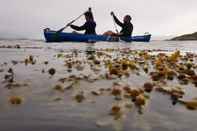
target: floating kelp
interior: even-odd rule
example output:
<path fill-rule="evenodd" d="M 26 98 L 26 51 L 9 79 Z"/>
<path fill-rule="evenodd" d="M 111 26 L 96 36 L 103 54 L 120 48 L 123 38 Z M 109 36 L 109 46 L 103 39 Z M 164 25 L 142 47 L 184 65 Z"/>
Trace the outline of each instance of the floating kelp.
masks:
<path fill-rule="evenodd" d="M 197 110 L 197 99 L 193 99 L 191 100 L 186 100 L 188 101 L 184 100 L 179 100 L 180 102 L 184 104 L 187 109 L 192 110 Z"/>
<path fill-rule="evenodd" d="M 57 55 L 58 58 L 64 58 L 64 66 L 66 70 L 71 74 L 66 77 L 58 80 L 63 84 L 69 82 L 80 81 L 84 81 L 90 83 L 105 79 L 106 80 L 113 80 L 125 78 L 130 78 L 131 74 L 140 75 L 142 70 L 146 73 L 151 77 L 152 81 L 145 82 L 142 87 L 132 87 L 126 84 L 127 85 L 116 83 L 110 88 L 101 88 L 98 90 L 92 90 L 88 93 L 95 96 L 99 96 L 103 94 L 103 92 L 107 92 L 114 97 L 117 102 L 122 102 L 126 100 L 131 100 L 130 106 L 132 102 L 138 107 L 140 111 L 145 105 L 147 100 L 150 96 L 149 92 L 156 91 L 161 92 L 170 96 L 173 104 L 177 103 L 179 99 L 183 98 L 185 93 L 181 87 L 174 87 L 168 86 L 168 82 L 176 79 L 182 84 L 187 84 L 190 82 L 197 85 L 196 78 L 195 64 L 191 63 L 193 55 L 189 55 L 190 58 L 188 59 L 178 51 L 170 54 L 160 53 L 153 55 L 151 50 L 143 51 L 133 51 L 127 48 L 122 50 L 116 49 L 111 49 L 102 49 L 94 50 L 94 52 L 86 52 L 86 56 L 83 60 L 78 58 L 81 52 L 76 51 L 69 54 L 64 54 L 62 53 Z M 83 91 L 76 94 L 73 98 L 79 103 L 86 99 Z M 63 91 L 66 89 L 72 89 L 73 85 L 64 88 L 59 86 L 57 90 Z M 117 107 L 115 105 L 111 110 L 116 114 L 115 112 L 119 112 Z M 111 55 L 116 52 L 120 53 L 116 56 Z M 88 67 L 89 73 L 83 73 Z M 77 75 L 72 72 L 81 72 Z M 52 72 L 56 72 L 53 69 Z"/>
<path fill-rule="evenodd" d="M 137 96 L 135 102 L 136 105 L 139 106 L 144 106 L 146 102 L 146 99 L 144 95 L 145 94 L 141 94 Z"/>
<path fill-rule="evenodd" d="M 44 61 L 44 64 L 47 65 L 50 63 L 48 61 Z"/>
<path fill-rule="evenodd" d="M 29 54 L 28 58 L 26 58 L 24 62 L 26 64 L 24 65 L 32 64 L 32 65 L 36 64 L 36 59 L 34 59 L 34 56 L 30 55 Z"/>
<path fill-rule="evenodd" d="M 58 84 L 56 85 L 55 85 L 53 89 L 58 91 L 63 92 L 65 91 L 65 89 L 62 85 Z"/>
<path fill-rule="evenodd" d="M 54 93 L 60 94 L 51 100 L 65 102 L 69 101 L 70 94 L 74 94 L 72 100 L 76 101 L 75 105 L 79 103 L 78 108 L 83 108 L 83 104 L 79 104 L 80 103 L 84 102 L 84 104 L 98 104 L 100 99 L 106 99 L 106 102 L 110 101 L 113 104 L 108 111 L 106 108 L 106 112 L 110 112 L 110 116 L 106 116 L 119 121 L 121 117 L 125 115 L 134 108 L 135 109 L 137 108 L 140 114 L 142 113 L 142 109 L 144 109 L 148 103 L 149 98 L 157 99 L 154 94 L 157 93 L 160 95 L 165 94 L 171 99 L 173 106 L 177 103 L 183 104 L 188 109 L 196 110 L 197 108 L 196 100 L 183 100 L 186 93 L 184 89 L 188 86 L 179 86 L 183 84 L 191 84 L 197 86 L 197 77 L 196 72 L 197 67 L 196 63 L 197 57 L 193 54 L 182 55 L 179 51 L 168 53 L 153 52 L 153 50 L 146 50 L 141 51 L 132 50 L 128 48 L 120 49 L 114 49 L 109 48 L 105 49 L 97 49 L 90 51 L 81 51 L 75 50 L 67 52 L 62 49 L 59 54 L 54 55 L 53 59 L 48 59 L 48 61 L 43 61 L 35 66 L 31 66 L 33 70 L 40 71 L 43 73 L 47 73 L 55 79 L 46 79 L 55 85 L 50 89 Z M 21 75 L 19 71 L 15 72 L 20 74 L 18 79 L 16 79 L 17 75 L 14 71 L 17 69 L 21 62 L 19 61 L 11 61 L 12 65 L 16 65 L 14 69 L 10 68 L 8 72 L 2 73 L 5 77 L 4 82 L 5 87 L 10 89 L 19 87 L 28 86 L 24 83 L 20 83 Z M 23 99 L 19 96 L 9 97 L 9 102 L 16 105 L 22 103 Z M 36 63 L 35 57 L 31 55 L 26 57 L 25 61 L 26 65 Z M 60 62 L 55 68 L 48 68 L 57 60 Z M 39 64 L 42 64 L 42 68 L 38 69 Z M 4 71 L 8 68 L 4 68 L 4 64 L 2 67 Z M 46 74 L 38 74 L 44 76 Z M 160 50 L 154 50 L 155 51 L 162 51 Z M 37 60 L 38 63 L 41 60 Z M 7 63 L 8 66 L 11 63 Z M 11 92 L 16 90 L 10 90 Z M 94 108 L 95 106 L 89 106 Z"/>
<path fill-rule="evenodd" d="M 96 96 L 100 96 L 101 94 L 101 92 L 99 91 L 91 91 L 91 95 L 92 94 Z"/>
<path fill-rule="evenodd" d="M 145 91 L 149 93 L 153 90 L 154 86 L 152 83 L 148 82 L 147 82 L 145 83 L 144 83 L 143 87 Z"/>
<path fill-rule="evenodd" d="M 121 89 L 117 87 L 113 87 L 111 94 L 115 96 L 120 96 L 122 92 L 122 90 Z"/>
<path fill-rule="evenodd" d="M 48 71 L 48 72 L 52 77 L 56 72 L 56 70 L 54 68 L 50 68 Z"/>
<path fill-rule="evenodd" d="M 60 97 L 56 97 L 58 98 L 54 98 L 53 101 L 61 101 L 63 99 Z"/>
<path fill-rule="evenodd" d="M 58 55 L 57 53 L 57 58 L 60 58 L 65 57 L 63 53 L 59 53 Z"/>
<path fill-rule="evenodd" d="M 120 113 L 121 109 L 121 107 L 116 105 L 114 105 L 111 109 L 110 115 L 111 114 L 112 115 L 116 115 Z"/>
<path fill-rule="evenodd" d="M 74 96 L 76 97 L 74 97 L 77 102 L 80 103 L 84 100 L 85 100 L 84 92 L 83 91 L 79 92 L 79 93 Z"/>
<path fill-rule="evenodd" d="M 14 81 L 14 72 L 12 68 L 9 68 L 7 72 L 7 73 L 9 73 L 4 75 L 4 79 L 5 81 L 3 82 L 13 83 Z"/>
<path fill-rule="evenodd" d="M 20 49 L 21 47 L 21 46 L 17 44 L 15 45 L 1 45 L 0 48 L 11 48 Z"/>
<path fill-rule="evenodd" d="M 11 96 L 9 99 L 10 104 L 16 105 L 20 105 L 23 101 L 23 98 L 19 96 Z"/>
<path fill-rule="evenodd" d="M 143 67 L 144 72 L 147 73 L 149 72 L 149 69 L 147 64 L 146 63 Z"/>
<path fill-rule="evenodd" d="M 7 83 L 5 86 L 5 88 L 11 89 L 14 88 L 24 87 L 28 87 L 30 85 L 27 83 L 21 83 L 17 82 L 13 82 L 11 83 Z"/>
<path fill-rule="evenodd" d="M 13 65 L 17 65 L 19 62 L 15 60 L 13 60 L 11 61 Z"/>
<path fill-rule="evenodd" d="M 180 51 L 177 51 L 173 53 L 168 57 L 168 61 L 172 63 L 173 63 L 177 62 L 180 58 L 181 56 Z"/>

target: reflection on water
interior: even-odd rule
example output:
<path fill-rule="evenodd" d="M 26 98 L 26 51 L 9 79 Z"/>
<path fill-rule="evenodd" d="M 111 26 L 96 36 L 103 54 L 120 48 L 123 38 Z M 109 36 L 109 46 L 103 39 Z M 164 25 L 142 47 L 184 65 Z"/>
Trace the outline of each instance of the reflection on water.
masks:
<path fill-rule="evenodd" d="M 96 51 L 94 50 L 96 50 L 95 45 L 94 43 L 89 43 L 89 45 L 88 43 L 85 51 L 87 56 L 88 55 L 94 55 Z"/>

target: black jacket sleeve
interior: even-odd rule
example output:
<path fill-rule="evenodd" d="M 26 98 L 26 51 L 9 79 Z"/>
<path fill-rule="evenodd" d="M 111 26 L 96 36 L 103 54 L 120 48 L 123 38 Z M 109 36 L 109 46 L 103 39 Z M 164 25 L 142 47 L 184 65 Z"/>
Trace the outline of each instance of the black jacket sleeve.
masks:
<path fill-rule="evenodd" d="M 120 21 L 115 15 L 113 17 L 116 23 L 117 24 L 122 27 L 123 27 L 123 23 L 121 22 Z"/>
<path fill-rule="evenodd" d="M 87 29 L 86 28 L 85 24 L 81 26 L 71 25 L 70 27 L 73 29 L 79 31 Z"/>

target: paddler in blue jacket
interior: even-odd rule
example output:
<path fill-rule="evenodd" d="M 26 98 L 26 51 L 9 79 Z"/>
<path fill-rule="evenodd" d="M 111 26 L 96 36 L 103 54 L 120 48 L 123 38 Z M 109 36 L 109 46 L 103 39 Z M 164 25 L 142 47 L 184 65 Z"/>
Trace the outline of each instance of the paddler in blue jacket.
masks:
<path fill-rule="evenodd" d="M 70 25 L 71 28 L 75 30 L 80 31 L 85 30 L 85 34 L 96 34 L 96 21 L 95 23 L 93 15 L 90 9 L 89 11 L 88 11 L 84 13 L 86 21 L 85 24 L 81 25 L 83 26 Z"/>
<path fill-rule="evenodd" d="M 122 28 L 119 34 L 117 31 L 117 33 L 110 31 L 105 32 L 104 35 L 115 36 L 128 37 L 132 36 L 133 28 L 133 24 L 131 23 L 131 19 L 132 19 L 130 15 L 128 15 L 124 16 L 123 21 L 122 23 L 115 15 L 114 12 L 111 12 L 111 14 L 116 24 L 120 26 Z"/>

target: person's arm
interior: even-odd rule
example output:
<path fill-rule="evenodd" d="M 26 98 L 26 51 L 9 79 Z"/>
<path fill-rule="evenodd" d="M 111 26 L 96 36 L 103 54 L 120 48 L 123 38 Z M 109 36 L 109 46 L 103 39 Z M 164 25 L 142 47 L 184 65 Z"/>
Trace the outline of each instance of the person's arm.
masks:
<path fill-rule="evenodd" d="M 123 25 L 122 21 L 121 23 L 120 21 L 115 15 L 112 11 L 111 14 L 113 17 L 116 23 L 117 24 L 122 27 Z"/>
<path fill-rule="evenodd" d="M 81 26 L 71 25 L 70 26 L 71 28 L 78 31 L 85 30 L 86 28 L 85 24 Z"/>

